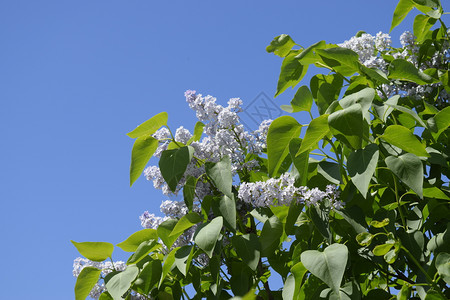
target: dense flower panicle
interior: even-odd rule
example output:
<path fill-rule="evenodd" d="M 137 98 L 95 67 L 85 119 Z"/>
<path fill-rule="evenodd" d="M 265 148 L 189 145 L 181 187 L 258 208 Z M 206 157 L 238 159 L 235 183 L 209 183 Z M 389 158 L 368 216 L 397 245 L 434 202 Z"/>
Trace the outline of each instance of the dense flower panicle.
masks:
<path fill-rule="evenodd" d="M 209 96 L 203 96 L 192 90 L 185 91 L 186 101 L 190 108 L 194 110 L 198 119 L 204 123 L 204 137 L 199 141 L 195 141 L 190 144 L 194 149 L 194 156 L 201 160 L 211 162 L 217 162 L 225 156 L 230 157 L 232 164 L 232 171 L 235 176 L 241 169 L 253 170 L 260 164 L 255 160 L 246 161 L 246 156 L 250 153 L 260 155 L 266 146 L 266 137 L 268 129 L 272 120 L 267 120 L 261 123 L 259 129 L 253 132 L 248 132 L 240 122 L 238 113 L 242 112 L 242 100 L 238 98 L 231 98 L 228 102 L 228 106 L 224 107 L 216 103 L 216 98 Z M 187 177 L 192 176 L 197 178 L 205 173 L 204 167 L 199 167 L 195 158 L 188 166 L 183 178 L 180 181 L 175 192 L 170 191 L 157 165 L 148 167 L 144 170 L 144 174 L 147 179 L 153 182 L 154 188 L 162 190 L 164 195 L 168 195 L 177 194 L 183 186 Z M 160 144 L 153 156 L 160 158 L 163 151 L 167 149 L 171 135 L 169 130 L 165 126 L 152 135 L 160 141 Z M 201 199 L 212 192 L 211 187 L 207 182 L 199 181 L 196 188 L 196 196 L 194 200 L 197 201 Z M 185 144 L 189 141 L 192 135 L 189 131 L 183 127 L 179 127 L 176 131 L 175 136 L 175 141 Z"/>
<path fill-rule="evenodd" d="M 375 38 L 371 35 L 366 33 L 362 33 L 359 37 L 354 36 L 349 40 L 337 45 L 340 47 L 349 49 L 357 53 L 362 64 L 366 65 L 368 61 L 370 61 L 374 57 L 375 49 L 376 51 L 375 44 Z"/>
<path fill-rule="evenodd" d="M 188 209 L 184 202 L 168 200 L 164 200 L 160 206 L 160 208 L 161 212 L 165 214 L 166 217 L 173 218 L 180 218 L 188 213 Z"/>
<path fill-rule="evenodd" d="M 396 49 L 391 46 L 392 42 L 391 37 L 387 34 L 381 32 L 377 33 L 375 37 L 369 34 L 365 33 L 358 37 L 352 37 L 351 39 L 340 44 L 338 46 L 350 49 L 356 52 L 359 56 L 361 63 L 367 67 L 377 69 L 387 74 L 388 62 L 383 59 L 380 53 L 386 53 L 397 59 L 404 59 L 413 64 L 421 71 L 431 68 L 439 68 L 448 64 L 450 57 L 450 52 L 448 43 L 444 44 L 441 51 L 438 51 L 429 59 L 421 61 L 419 66 L 419 46 L 413 33 L 406 31 L 400 37 L 400 43 L 402 48 Z M 383 84 L 377 94 L 383 99 L 387 99 L 395 95 L 403 95 L 419 100 L 437 96 L 430 93 L 443 84 L 439 83 L 426 85 L 420 85 L 410 82 L 390 84 Z M 443 106 L 450 101 L 450 95 L 443 88 L 439 93 L 436 102 L 438 107 Z"/>
<path fill-rule="evenodd" d="M 182 126 L 176 130 L 175 139 L 175 141 L 180 142 L 186 144 L 192 136 L 192 134 L 186 129 Z"/>
<path fill-rule="evenodd" d="M 288 173 L 284 173 L 278 178 L 271 178 L 265 181 L 261 181 L 250 183 L 241 183 L 238 193 L 239 199 L 255 207 L 263 207 L 287 205 L 294 201 L 308 205 L 313 205 L 327 198 L 331 203 L 333 208 L 340 209 L 343 205 L 342 201 L 338 200 L 339 192 L 335 186 L 329 185 L 326 191 L 322 191 L 317 188 L 309 189 L 303 186 L 299 187 L 294 187 L 295 179 Z"/>
<path fill-rule="evenodd" d="M 141 224 L 141 226 L 144 228 L 149 229 L 147 228 L 155 229 L 163 222 L 168 219 L 170 218 L 166 217 L 161 217 L 157 216 L 154 214 L 147 211 L 146 211 L 139 217 Z"/>

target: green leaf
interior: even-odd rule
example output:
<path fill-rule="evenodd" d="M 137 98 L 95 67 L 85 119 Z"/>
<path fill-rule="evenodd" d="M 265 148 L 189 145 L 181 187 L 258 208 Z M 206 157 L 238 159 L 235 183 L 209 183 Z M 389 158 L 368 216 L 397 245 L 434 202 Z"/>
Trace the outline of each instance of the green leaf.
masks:
<path fill-rule="evenodd" d="M 345 109 L 355 104 L 360 104 L 362 109 L 362 111 L 364 118 L 368 121 L 370 121 L 370 116 L 368 112 L 371 107 L 371 105 L 375 95 L 375 90 L 371 88 L 366 88 L 354 93 L 349 95 L 343 98 L 339 101 L 340 106 Z"/>
<path fill-rule="evenodd" d="M 231 198 L 233 197 L 232 188 L 231 160 L 228 156 L 224 156 L 219 162 L 215 163 L 207 162 L 205 166 L 206 166 L 206 173 L 210 178 L 213 182 L 217 189 L 225 195 Z"/>
<path fill-rule="evenodd" d="M 169 236 L 170 237 L 176 236 L 177 237 L 181 235 L 185 230 L 202 221 L 203 219 L 199 214 L 195 212 L 191 212 L 183 216 L 176 224 Z"/>
<path fill-rule="evenodd" d="M 450 106 L 448 107 L 447 107 L 438 112 L 434 117 L 435 123 L 438 131 L 437 132 L 434 136 L 437 138 L 440 134 L 450 126 Z"/>
<path fill-rule="evenodd" d="M 430 76 L 417 69 L 413 64 L 403 59 L 395 59 L 390 63 L 389 68 L 389 73 L 388 78 L 392 79 L 396 79 L 414 82 L 418 84 L 423 85 L 437 82 L 437 80 Z"/>
<path fill-rule="evenodd" d="M 183 189 L 183 198 L 185 203 L 189 210 L 190 211 L 192 211 L 195 194 L 195 191 L 198 179 L 190 175 L 186 178 L 186 182 Z"/>
<path fill-rule="evenodd" d="M 373 220 L 372 220 L 369 225 L 374 227 L 377 228 L 381 228 L 387 226 L 390 222 L 389 218 L 386 218 L 381 221 Z"/>
<path fill-rule="evenodd" d="M 285 300 L 290 300 L 294 299 L 295 293 L 295 289 L 296 285 L 295 278 L 293 274 L 292 274 L 288 276 L 284 284 L 284 286 L 282 290 L 282 299 Z"/>
<path fill-rule="evenodd" d="M 328 213 L 324 211 L 319 207 L 316 205 L 311 205 L 309 210 L 311 219 L 313 222 L 318 231 L 320 232 L 323 237 L 330 241 L 331 239 L 331 234 L 329 224 L 329 217 Z"/>
<path fill-rule="evenodd" d="M 332 47 L 334 47 L 334 45 L 328 44 L 326 44 L 326 42 L 322 40 L 311 45 L 302 51 L 301 52 L 296 58 L 302 63 L 300 64 L 306 65 L 313 64 L 321 60 L 317 53 L 316 55 L 315 49 L 322 49 Z"/>
<path fill-rule="evenodd" d="M 328 123 L 328 116 L 330 116 L 326 114 L 312 120 L 309 125 L 307 129 L 304 137 L 301 144 L 300 148 L 295 156 L 297 156 L 302 153 L 316 146 L 319 141 L 328 134 L 329 130 Z"/>
<path fill-rule="evenodd" d="M 360 104 L 354 104 L 342 110 L 337 111 L 331 114 L 328 118 L 328 124 L 333 135 L 339 140 L 343 142 L 352 148 L 357 149 L 361 149 L 364 133 L 364 122 L 362 113 L 362 109 Z"/>
<path fill-rule="evenodd" d="M 201 122 L 196 122 L 194 129 L 194 133 L 192 137 L 188 140 L 187 145 L 189 145 L 193 142 L 195 141 L 199 141 L 200 140 L 203 133 L 203 129 L 205 125 Z"/>
<path fill-rule="evenodd" d="M 382 71 L 378 69 L 374 68 L 369 68 L 361 64 L 359 64 L 359 68 L 360 68 L 359 72 L 367 78 L 373 81 L 378 82 L 384 84 L 388 84 L 390 83 L 388 79 L 386 74 Z"/>
<path fill-rule="evenodd" d="M 103 292 L 98 299 L 101 300 L 114 300 L 110 295 L 109 293 L 105 292 Z"/>
<path fill-rule="evenodd" d="M 301 111 L 310 111 L 313 102 L 313 98 L 311 92 L 308 87 L 305 85 L 299 88 L 296 93 L 294 97 L 290 103 L 290 105 L 282 105 L 281 108 L 287 112 L 292 113 L 293 113 Z"/>
<path fill-rule="evenodd" d="M 132 282 L 134 281 L 137 276 L 139 272 L 139 268 L 135 265 L 129 266 L 123 271 L 116 274 L 112 277 L 109 280 L 106 284 L 106 287 L 109 293 L 115 300 L 122 299 L 122 296 L 128 291 L 130 287 Z"/>
<path fill-rule="evenodd" d="M 133 145 L 132 152 L 130 168 L 130 186 L 132 186 L 135 181 L 139 178 L 148 162 L 156 150 L 159 144 L 158 140 L 150 136 L 143 136 L 136 139 Z"/>
<path fill-rule="evenodd" d="M 306 268 L 315 276 L 319 278 L 329 286 L 335 293 L 339 293 L 339 291 L 346 266 L 348 257 L 348 250 L 346 246 L 342 244 L 336 244 L 336 243 L 329 246 L 322 252 L 311 250 L 304 251 L 301 255 L 301 261 Z"/>
<path fill-rule="evenodd" d="M 420 14 L 416 16 L 414 20 L 413 31 L 417 39 L 417 42 L 422 42 L 425 38 L 430 29 L 434 24 L 436 21 L 436 19 L 431 17 Z"/>
<path fill-rule="evenodd" d="M 151 290 L 160 280 L 162 272 L 162 268 L 161 261 L 157 260 L 152 260 L 146 264 L 142 270 L 139 274 L 138 278 L 134 284 L 142 291 L 142 294 L 148 294 Z"/>
<path fill-rule="evenodd" d="M 298 138 L 294 138 L 290 141 L 289 148 L 289 152 L 291 156 L 291 159 L 298 173 L 299 178 L 298 181 L 301 186 L 305 186 L 307 182 L 308 176 L 309 151 L 306 151 L 297 156 L 296 155 L 301 147 L 302 139 Z"/>
<path fill-rule="evenodd" d="M 353 183 L 364 197 L 366 198 L 368 190 L 369 185 L 376 168 L 378 162 L 379 152 L 377 144 L 369 144 L 363 149 L 356 150 L 355 152 L 350 153 L 347 163 L 348 172 L 350 176 Z"/>
<path fill-rule="evenodd" d="M 211 258 L 217 240 L 218 240 L 220 232 L 222 228 L 223 224 L 223 217 L 219 216 L 215 218 L 209 223 L 205 223 L 199 226 L 194 236 L 194 241 L 199 247 L 201 249 Z"/>
<path fill-rule="evenodd" d="M 427 157 L 431 155 L 429 155 L 425 148 L 426 146 L 420 142 L 417 138 L 410 130 L 403 126 L 399 125 L 389 125 L 386 129 L 381 137 L 383 139 L 389 143 L 417 156 L 423 156 Z"/>
<path fill-rule="evenodd" d="M 362 232 L 356 236 L 356 239 L 359 245 L 363 246 L 367 246 L 370 245 L 373 238 L 373 235 L 367 232 Z"/>
<path fill-rule="evenodd" d="M 101 242 L 83 242 L 79 243 L 74 241 L 71 241 L 74 246 L 76 247 L 80 254 L 90 260 L 99 262 L 105 260 L 110 257 L 111 257 L 114 247 L 111 243 Z"/>
<path fill-rule="evenodd" d="M 264 257 L 271 256 L 278 247 L 280 243 L 280 239 L 283 234 L 283 225 L 280 221 L 276 215 L 272 216 L 265 222 L 261 232 L 260 238 L 261 250 L 261 256 Z"/>
<path fill-rule="evenodd" d="M 338 73 L 344 76 L 350 76 L 359 71 L 359 57 L 357 53 L 347 48 L 335 47 L 336 48 L 320 49 L 316 49 L 316 53 L 318 53 L 322 59 L 328 66 L 332 68 Z"/>
<path fill-rule="evenodd" d="M 428 290 L 426 295 L 424 299 L 425 300 L 447 300 L 449 299 L 438 292 L 434 290 L 430 289 L 431 290 Z"/>
<path fill-rule="evenodd" d="M 219 199 L 219 203 L 218 207 L 221 215 L 224 219 L 224 224 L 227 228 L 233 232 L 237 231 L 236 230 L 236 203 L 233 196 L 233 198 L 231 198 L 227 197 L 229 196 L 224 195 Z"/>
<path fill-rule="evenodd" d="M 379 106 L 374 105 L 375 111 L 376 109 L 377 114 L 383 122 L 386 122 L 387 118 L 394 109 L 392 106 L 386 104 L 397 105 L 399 98 L 400 100 L 400 95 L 396 95 L 392 97 L 385 101 L 383 105 Z"/>
<path fill-rule="evenodd" d="M 426 197 L 430 198 L 441 199 L 450 201 L 450 199 L 442 190 L 437 187 L 433 186 L 433 187 L 424 188 L 423 191 L 423 196 Z"/>
<path fill-rule="evenodd" d="M 310 86 L 313 97 L 318 107 L 319 112 L 321 115 L 325 114 L 330 105 L 339 97 L 343 84 L 343 78 L 340 74 L 335 74 L 327 75 L 319 74 L 312 77 L 310 81 Z"/>
<path fill-rule="evenodd" d="M 266 51 L 269 53 L 273 53 L 281 57 L 285 57 L 290 51 L 292 47 L 296 45 L 295 43 L 290 36 L 285 34 L 281 34 L 281 35 L 274 38 L 270 44 L 266 47 Z"/>
<path fill-rule="evenodd" d="M 303 281 L 304 278 L 308 270 L 307 270 L 301 262 L 297 262 L 291 269 L 291 272 L 294 276 L 295 280 L 295 284 L 294 295 L 293 299 L 298 300 L 300 300 L 300 289 L 302 285 Z"/>
<path fill-rule="evenodd" d="M 308 66 L 302 65 L 296 57 L 299 53 L 298 51 L 291 51 L 284 59 L 282 63 L 280 74 L 277 86 L 277 90 L 275 96 L 275 97 L 279 95 L 285 91 L 289 87 L 295 87 L 299 83 L 306 73 Z"/>
<path fill-rule="evenodd" d="M 157 131 L 160 127 L 168 125 L 167 124 L 168 116 L 167 112 L 162 112 L 154 116 L 140 125 L 135 129 L 127 134 L 129 137 L 134 138 L 138 138 L 144 136 L 150 136 Z"/>
<path fill-rule="evenodd" d="M 384 255 L 384 260 L 389 264 L 393 264 L 396 260 L 398 256 L 398 252 L 395 248 L 390 250 Z"/>
<path fill-rule="evenodd" d="M 101 273 L 101 270 L 98 269 L 93 267 L 87 266 L 88 267 L 84 267 L 78 276 L 77 279 L 75 286 L 75 299 L 78 300 L 82 300 L 86 299 L 89 295 L 92 289 L 98 281 Z"/>
<path fill-rule="evenodd" d="M 450 254 L 445 252 L 440 252 L 436 258 L 436 267 L 439 274 L 444 281 L 448 284 L 450 284 Z"/>
<path fill-rule="evenodd" d="M 406 284 L 404 285 L 403 285 L 400 291 L 397 295 L 397 300 L 408 300 L 410 298 L 411 290 L 411 286 Z"/>
<path fill-rule="evenodd" d="M 289 153 L 289 144 L 292 138 L 298 138 L 300 134 L 302 126 L 292 117 L 288 116 L 283 116 L 274 120 L 271 124 L 268 130 L 267 139 L 267 145 L 268 167 L 269 175 L 272 176 L 277 173 L 282 163 L 286 157 Z"/>
<path fill-rule="evenodd" d="M 172 231 L 178 222 L 178 220 L 174 219 L 168 219 L 160 224 L 157 229 L 157 231 L 159 238 L 163 241 L 165 245 L 169 248 L 171 247 L 178 237 L 178 236 L 174 235 L 170 235 Z"/>
<path fill-rule="evenodd" d="M 317 170 L 319 174 L 320 174 L 331 183 L 336 184 L 340 184 L 341 182 L 341 176 L 340 171 L 339 164 L 331 162 L 326 161 L 323 161 L 319 162 Z"/>
<path fill-rule="evenodd" d="M 134 254 L 131 255 L 127 262 L 127 265 L 132 265 L 137 263 L 143 259 L 151 252 L 161 247 L 161 246 L 157 241 L 153 240 L 147 240 L 149 241 L 144 241 L 139 245 Z"/>
<path fill-rule="evenodd" d="M 402 22 L 402 21 L 414 7 L 414 3 L 410 0 L 400 0 L 395 9 L 391 25 L 390 32 L 397 26 Z"/>
<path fill-rule="evenodd" d="M 142 242 L 150 240 L 156 240 L 158 239 L 158 235 L 156 229 L 152 229 L 148 228 L 150 229 L 144 229 L 134 233 L 130 236 L 124 241 L 116 245 L 119 247 L 124 251 L 128 252 L 132 252 L 136 251 L 136 250 Z"/>
<path fill-rule="evenodd" d="M 421 160 L 415 155 L 411 153 L 407 153 L 398 157 L 390 156 L 385 159 L 386 164 L 389 169 L 404 183 L 415 192 L 416 192 L 419 197 L 423 199 L 423 168 Z"/>
<path fill-rule="evenodd" d="M 375 256 L 383 256 L 389 252 L 394 245 L 394 243 L 385 243 L 387 244 L 378 245 L 374 247 L 373 251 L 372 251 Z"/>
<path fill-rule="evenodd" d="M 183 176 L 185 172 L 187 167 L 191 161 L 195 149 L 190 146 L 186 146 L 176 149 L 163 151 L 160 159 L 159 164 L 160 170 L 163 177 L 172 192 L 175 191 L 180 180 Z"/>
<path fill-rule="evenodd" d="M 176 251 L 175 256 L 175 264 L 179 270 L 185 277 L 187 273 L 188 273 L 193 254 L 194 247 L 191 245 L 184 245 Z"/>
<path fill-rule="evenodd" d="M 395 104 L 390 101 L 388 101 L 392 99 L 397 96 L 395 96 L 389 99 L 389 100 L 385 102 L 385 105 L 410 115 L 411 117 L 415 119 L 415 121 L 421 125 L 421 126 L 426 128 L 427 127 L 421 118 L 415 112 L 410 109 Z M 389 109 L 386 110 L 390 113 Z M 386 120 L 386 119 L 387 118 L 383 119 Z"/>
<path fill-rule="evenodd" d="M 258 265 L 260 257 L 261 246 L 257 236 L 255 234 L 251 233 L 247 234 L 240 236 L 241 235 L 236 235 L 231 238 L 232 244 L 235 249 L 238 256 L 245 263 L 254 271 L 255 271 Z"/>
<path fill-rule="evenodd" d="M 177 247 L 173 249 L 172 249 L 169 254 L 166 255 L 164 261 L 162 269 L 162 273 L 158 287 L 159 288 L 167 275 L 171 270 L 175 262 L 175 257 L 176 253 L 180 248 L 181 247 Z"/>

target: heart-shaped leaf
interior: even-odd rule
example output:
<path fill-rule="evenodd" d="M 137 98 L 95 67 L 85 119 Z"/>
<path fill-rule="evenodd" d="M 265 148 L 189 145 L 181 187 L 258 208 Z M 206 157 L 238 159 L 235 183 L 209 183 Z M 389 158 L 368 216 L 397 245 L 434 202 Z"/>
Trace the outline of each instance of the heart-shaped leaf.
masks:
<path fill-rule="evenodd" d="M 159 166 L 161 171 L 161 174 L 172 192 L 175 191 L 180 180 L 183 176 L 189 163 L 190 163 L 195 149 L 190 146 L 186 146 L 177 149 L 167 150 L 163 151 L 159 162 Z"/>
<path fill-rule="evenodd" d="M 402 149 L 406 151 L 414 154 L 418 156 L 426 156 L 426 157 L 430 156 L 426 150 L 425 147 L 410 130 L 403 126 L 399 125 L 392 125 L 387 127 L 384 134 L 380 137 L 389 143 Z"/>
<path fill-rule="evenodd" d="M 131 284 L 139 273 L 139 269 L 136 265 L 132 265 L 127 267 L 124 271 L 117 273 L 106 282 L 106 287 L 111 296 L 115 299 L 122 299 L 122 296 L 127 292 L 131 285 Z"/>
<path fill-rule="evenodd" d="M 402 181 L 409 187 L 414 191 L 415 191 L 420 198 L 423 198 L 423 168 L 421 160 L 415 155 L 411 153 L 407 153 L 398 157 L 390 156 L 385 159 L 386 164 L 389 169 Z"/>
<path fill-rule="evenodd" d="M 232 191 L 232 180 L 231 165 L 231 161 L 228 156 L 224 156 L 219 162 L 215 163 L 207 162 L 205 166 L 206 168 L 206 174 L 210 177 L 217 189 L 230 198 L 234 197 L 233 196 Z"/>
<path fill-rule="evenodd" d="M 376 168 L 378 160 L 379 154 L 378 146 L 375 144 L 370 144 L 363 149 L 356 150 L 349 155 L 348 161 L 347 165 L 349 174 L 353 183 L 364 197 L 366 198 L 368 190 L 369 185 Z"/>
<path fill-rule="evenodd" d="M 342 244 L 333 244 L 329 246 L 322 252 L 311 250 L 304 251 L 301 255 L 301 261 L 306 268 L 315 276 L 319 278 L 329 286 L 335 293 L 339 293 L 339 291 L 346 266 L 348 257 L 348 250 L 346 246 Z"/>
<path fill-rule="evenodd" d="M 232 243 L 238 255 L 242 260 L 245 263 L 253 270 L 255 271 L 258 265 L 260 257 L 260 252 L 261 246 L 257 237 L 255 234 L 251 233 L 252 234 L 241 235 L 236 235 L 232 237 Z"/>
<path fill-rule="evenodd" d="M 199 226 L 199 228 L 194 236 L 195 245 L 196 244 L 211 258 L 217 240 L 218 240 L 220 232 L 222 228 L 223 224 L 223 218 L 224 217 L 220 216 L 215 218 L 209 223 L 205 223 Z"/>

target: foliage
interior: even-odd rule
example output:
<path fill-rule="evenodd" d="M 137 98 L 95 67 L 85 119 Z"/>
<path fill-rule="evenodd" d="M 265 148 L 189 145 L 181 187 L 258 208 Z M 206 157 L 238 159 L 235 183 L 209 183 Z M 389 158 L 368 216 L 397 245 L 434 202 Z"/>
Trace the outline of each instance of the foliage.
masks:
<path fill-rule="evenodd" d="M 215 98 L 188 91 L 185 98 L 199 119 L 193 135 L 181 126 L 174 135 L 167 126 L 167 113 L 158 114 L 128 134 L 137 140 L 133 146 L 130 179 L 132 184 L 143 170 L 152 156 L 159 158 L 159 166 L 147 167 L 145 176 L 167 195 L 182 193 L 184 202 L 166 200 L 161 206 L 164 218 L 146 212 L 141 217 L 143 228 L 116 246 L 132 254 L 125 264 L 100 262 L 111 257 L 112 245 L 107 243 L 73 243 L 86 259 L 77 260 L 76 299 L 84 299 L 88 294 L 101 299 L 184 299 L 188 298 L 301 299 L 450 299 L 449 207 L 450 117 L 449 31 L 441 19 L 443 11 L 439 0 L 400 0 L 394 14 L 391 30 L 398 25 L 414 7 L 421 12 L 414 20 L 414 36 L 408 32 L 401 37 L 402 48 L 392 48 L 388 35 L 378 34 L 375 38 L 363 32 L 338 46 L 321 41 L 306 48 L 299 46 L 287 34 L 276 37 L 266 49 L 283 58 L 276 95 L 298 84 L 312 65 L 324 69 L 327 73 L 313 76 L 309 85 L 299 87 L 290 105 L 281 106 L 289 113 L 309 112 L 310 124 L 300 124 L 292 115 L 265 122 L 256 132 L 248 133 L 239 122 L 240 99 L 231 99 L 226 107 L 215 104 Z M 270 278 L 276 271 L 283 280 L 283 289 L 273 289 Z"/>

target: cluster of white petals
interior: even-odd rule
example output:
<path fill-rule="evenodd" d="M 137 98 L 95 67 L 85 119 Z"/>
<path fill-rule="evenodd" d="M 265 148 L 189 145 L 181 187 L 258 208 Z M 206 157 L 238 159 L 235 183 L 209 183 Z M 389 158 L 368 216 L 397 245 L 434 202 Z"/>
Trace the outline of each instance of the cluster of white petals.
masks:
<path fill-rule="evenodd" d="M 203 137 L 198 141 L 194 141 L 189 145 L 193 147 L 195 159 L 189 164 L 185 173 L 174 192 L 170 190 L 161 173 L 158 166 L 149 166 L 143 172 L 148 181 L 152 181 L 155 188 L 162 190 L 163 194 L 167 196 L 178 193 L 182 188 L 188 176 L 198 177 L 204 174 L 204 167 L 199 167 L 196 163 L 196 159 L 211 162 L 217 162 L 226 155 L 231 158 L 233 175 L 243 169 L 252 170 L 258 167 L 258 162 L 254 160 L 246 161 L 246 155 L 251 154 L 260 155 L 266 146 L 266 135 L 272 120 L 264 120 L 257 131 L 251 132 L 246 131 L 240 121 L 238 114 L 243 111 L 242 107 L 243 101 L 238 98 L 231 98 L 228 102 L 226 107 L 216 103 L 217 99 L 211 96 L 203 96 L 189 89 L 185 94 L 186 101 L 191 109 L 193 109 L 199 121 L 204 122 Z M 160 144 L 155 152 L 154 156 L 159 158 L 164 150 L 168 148 L 171 133 L 167 128 L 163 127 L 152 136 L 159 140 Z M 197 184 L 195 202 L 212 192 L 209 183 L 200 180 Z M 185 145 L 193 135 L 185 127 L 179 127 L 176 131 L 174 140 Z M 153 218 L 150 218 L 147 224 L 154 224 Z"/>
<path fill-rule="evenodd" d="M 382 54 L 387 54 L 396 59 L 404 59 L 413 64 L 421 71 L 431 68 L 439 68 L 447 64 L 450 60 L 450 54 L 449 45 L 446 44 L 430 58 L 419 62 L 419 46 L 413 33 L 406 31 L 399 37 L 401 48 L 393 48 L 391 38 L 388 34 L 380 32 L 375 36 L 365 33 L 353 37 L 337 46 L 350 49 L 359 55 L 360 62 L 367 67 L 378 69 L 387 75 L 389 63 L 382 58 Z M 417 101 L 431 97 L 436 97 L 437 106 L 443 105 L 449 102 L 450 96 L 445 89 L 441 89 L 438 95 L 432 95 L 431 92 L 436 90 L 441 84 L 420 85 L 410 82 L 398 84 L 383 84 L 378 93 L 381 98 L 386 99 L 398 94 L 410 97 Z"/>
<path fill-rule="evenodd" d="M 288 205 L 293 201 L 297 201 L 299 203 L 303 203 L 309 206 L 314 205 L 326 199 L 330 201 L 332 208 L 339 209 L 343 207 L 344 203 L 338 199 L 339 195 L 339 192 L 336 186 L 328 185 L 326 191 L 322 191 L 317 188 L 310 189 L 304 186 L 296 187 L 295 185 L 295 179 L 288 173 L 284 173 L 278 178 L 271 178 L 265 181 L 261 181 L 249 183 L 241 183 L 238 193 L 238 198 L 254 207 L 264 207 Z"/>

